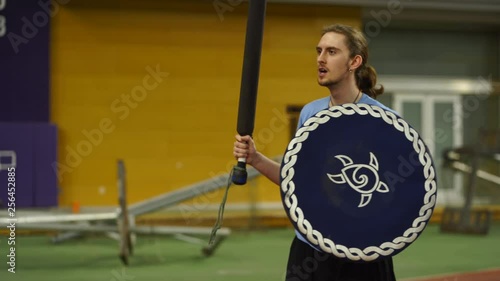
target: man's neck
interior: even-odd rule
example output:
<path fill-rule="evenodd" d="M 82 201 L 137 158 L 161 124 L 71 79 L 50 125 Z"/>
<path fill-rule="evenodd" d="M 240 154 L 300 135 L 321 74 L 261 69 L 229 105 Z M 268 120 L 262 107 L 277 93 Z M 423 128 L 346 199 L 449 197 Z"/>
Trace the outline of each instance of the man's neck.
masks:
<path fill-rule="evenodd" d="M 330 101 L 332 106 L 335 105 L 340 105 L 346 103 L 351 103 L 355 102 L 359 99 L 360 95 L 360 91 L 357 86 L 353 83 L 342 83 L 344 84 L 340 84 L 330 87 L 330 91 L 331 97 Z"/>

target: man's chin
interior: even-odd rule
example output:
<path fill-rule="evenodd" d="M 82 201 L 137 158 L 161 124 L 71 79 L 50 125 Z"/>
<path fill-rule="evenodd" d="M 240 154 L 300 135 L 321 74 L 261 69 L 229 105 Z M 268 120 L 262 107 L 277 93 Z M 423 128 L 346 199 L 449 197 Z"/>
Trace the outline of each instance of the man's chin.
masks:
<path fill-rule="evenodd" d="M 318 84 L 321 86 L 325 86 L 323 87 L 330 86 L 332 84 L 331 81 L 323 80 L 319 80 L 318 78 Z"/>

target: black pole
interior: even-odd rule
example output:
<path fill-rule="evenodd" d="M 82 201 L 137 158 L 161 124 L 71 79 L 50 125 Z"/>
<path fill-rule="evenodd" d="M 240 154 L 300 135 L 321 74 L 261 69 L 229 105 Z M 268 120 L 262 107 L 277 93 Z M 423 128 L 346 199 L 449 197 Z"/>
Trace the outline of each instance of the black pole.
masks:
<path fill-rule="evenodd" d="M 254 126 L 256 106 L 259 77 L 264 25 L 266 8 L 266 0 L 250 0 L 247 24 L 243 64 L 239 104 L 237 126 L 237 131 L 239 135 L 252 135 L 254 130 Z M 232 183 L 239 185 L 243 185 L 247 182 L 246 158 L 239 158 L 237 165 L 233 168 Z"/>

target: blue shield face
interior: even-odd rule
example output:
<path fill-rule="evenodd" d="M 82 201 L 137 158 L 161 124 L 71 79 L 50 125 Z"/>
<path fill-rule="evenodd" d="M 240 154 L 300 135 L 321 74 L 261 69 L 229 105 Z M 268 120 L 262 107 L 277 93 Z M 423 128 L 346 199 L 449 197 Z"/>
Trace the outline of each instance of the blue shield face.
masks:
<path fill-rule="evenodd" d="M 320 112 L 305 122 L 303 127 L 299 129 L 285 152 L 281 168 L 281 187 L 282 201 L 289 218 L 299 233 L 319 250 L 354 261 L 371 261 L 384 257 L 396 255 L 410 245 L 422 232 L 431 216 L 436 202 L 436 178 L 432 158 L 418 133 L 402 119 L 378 107 L 364 104 L 349 104 L 328 109 Z"/>

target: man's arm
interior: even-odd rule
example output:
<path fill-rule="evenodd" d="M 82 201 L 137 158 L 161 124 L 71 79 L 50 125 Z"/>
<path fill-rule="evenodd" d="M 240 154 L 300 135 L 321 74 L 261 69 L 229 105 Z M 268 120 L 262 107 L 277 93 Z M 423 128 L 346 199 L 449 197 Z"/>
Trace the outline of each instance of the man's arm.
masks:
<path fill-rule="evenodd" d="M 253 167 L 263 175 L 265 176 L 274 183 L 278 185 L 280 184 L 280 164 L 265 156 L 261 153 L 256 150 L 255 144 L 253 140 L 250 136 L 244 136 L 237 135 L 235 144 L 234 142 L 233 154 L 236 159 L 241 158 L 245 158 L 247 163 Z"/>
<path fill-rule="evenodd" d="M 278 185 L 280 185 L 280 164 L 269 158 L 259 152 L 257 152 L 256 156 L 251 165 L 263 175 L 267 177 L 269 180 Z"/>

